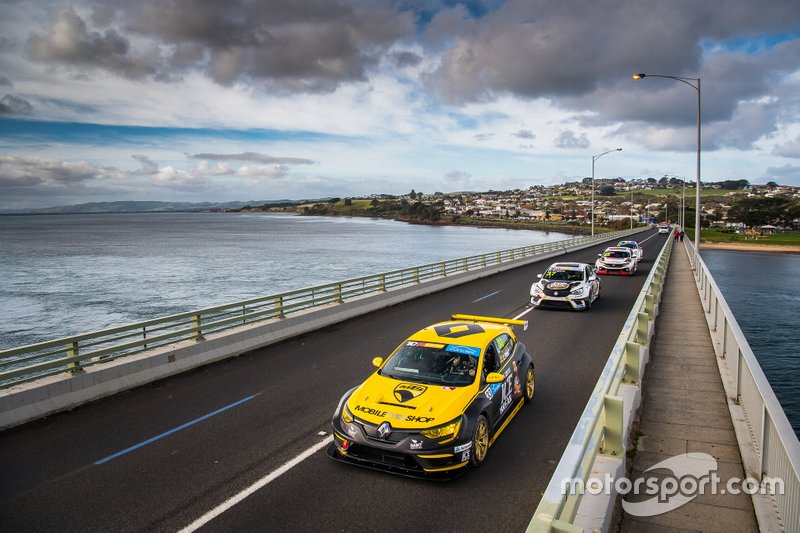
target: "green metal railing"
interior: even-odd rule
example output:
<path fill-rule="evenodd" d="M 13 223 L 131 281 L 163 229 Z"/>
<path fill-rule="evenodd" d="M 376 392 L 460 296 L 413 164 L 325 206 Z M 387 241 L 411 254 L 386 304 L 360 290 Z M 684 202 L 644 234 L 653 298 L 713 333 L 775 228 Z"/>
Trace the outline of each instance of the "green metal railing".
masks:
<path fill-rule="evenodd" d="M 618 395 L 621 384 L 639 385 L 640 374 L 640 348 L 649 344 L 650 323 L 655 317 L 656 307 L 663 287 L 673 239 L 667 239 L 626 321 L 564 452 L 527 528 L 528 532 L 582 532 L 583 528 L 573 525 L 583 493 L 562 490 L 562 480 L 581 480 L 585 483 L 591 474 L 593 465 L 598 454 L 625 459 L 623 399 Z"/>
<path fill-rule="evenodd" d="M 331 305 L 413 284 L 417 284 L 536 255 L 550 253 L 593 242 L 613 239 L 641 231 L 642 227 L 629 230 L 573 238 L 443 261 L 320 285 L 167 316 L 121 326 L 0 351 L 0 388 L 7 388 L 13 385 L 64 372 L 76 372 L 89 365 L 116 359 L 184 341 L 201 341 L 207 335 L 274 319 L 316 307 Z"/>

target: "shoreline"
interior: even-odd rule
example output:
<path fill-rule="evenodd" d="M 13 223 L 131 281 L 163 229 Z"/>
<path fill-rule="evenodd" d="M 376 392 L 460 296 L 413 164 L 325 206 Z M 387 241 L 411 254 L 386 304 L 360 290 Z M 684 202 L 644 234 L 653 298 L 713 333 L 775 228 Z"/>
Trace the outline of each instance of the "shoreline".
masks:
<path fill-rule="evenodd" d="M 728 242 L 726 243 L 701 241 L 700 249 L 716 250 L 750 252 L 774 253 L 793 254 L 800 254 L 800 246 L 790 245 L 761 244 L 751 243 L 738 243 Z"/>

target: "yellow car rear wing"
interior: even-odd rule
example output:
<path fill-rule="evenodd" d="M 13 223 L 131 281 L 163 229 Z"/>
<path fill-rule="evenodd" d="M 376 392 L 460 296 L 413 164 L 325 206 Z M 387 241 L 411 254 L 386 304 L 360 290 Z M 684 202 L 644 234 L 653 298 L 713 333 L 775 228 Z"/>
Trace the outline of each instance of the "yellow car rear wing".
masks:
<path fill-rule="evenodd" d="M 510 319 L 506 318 L 502 318 L 481 316 L 460 314 L 453 314 L 451 317 L 452 320 L 460 320 L 474 322 L 479 322 L 500 324 L 514 326 L 523 326 L 523 330 L 527 332 L 528 326 L 528 321 Z"/>

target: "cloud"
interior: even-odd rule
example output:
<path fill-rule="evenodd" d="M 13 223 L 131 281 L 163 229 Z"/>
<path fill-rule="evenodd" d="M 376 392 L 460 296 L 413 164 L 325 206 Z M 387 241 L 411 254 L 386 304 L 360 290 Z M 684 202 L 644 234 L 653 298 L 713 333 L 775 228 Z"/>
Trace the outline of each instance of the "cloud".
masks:
<path fill-rule="evenodd" d="M 0 115 L 29 115 L 32 113 L 33 107 L 27 100 L 13 95 L 8 94 L 0 100 Z"/>
<path fill-rule="evenodd" d="M 455 170 L 445 173 L 444 180 L 444 184 L 452 190 L 469 190 L 472 185 L 472 175 L 466 172 Z"/>
<path fill-rule="evenodd" d="M 158 165 L 145 155 L 140 155 L 132 155 L 132 159 L 133 158 L 138 161 L 141 165 L 141 169 L 139 171 L 133 172 L 133 174 L 144 175 L 153 175 L 158 173 L 159 169 Z"/>
<path fill-rule="evenodd" d="M 560 133 L 554 141 L 555 146 L 559 148 L 574 149 L 574 148 L 583 149 L 589 148 L 591 144 L 586 133 L 582 133 L 580 137 L 577 137 L 574 132 L 568 130 Z"/>
<path fill-rule="evenodd" d="M 0 87 L 13 87 L 13 82 L 7 77 L 3 75 L 0 75 Z"/>
<path fill-rule="evenodd" d="M 530 140 L 537 138 L 535 134 L 529 130 L 525 129 L 521 129 L 516 132 L 512 134 L 512 135 L 521 139 L 525 139 Z"/>
<path fill-rule="evenodd" d="M 773 179 L 782 183 L 790 181 L 800 182 L 800 166 L 787 164 L 779 167 L 771 167 L 767 168 L 766 175 L 766 179 Z M 785 180 L 782 182 L 779 180 Z"/>
<path fill-rule="evenodd" d="M 774 155 L 790 158 L 800 158 L 800 135 L 793 141 L 789 141 L 781 145 L 777 145 L 773 148 L 772 153 Z"/>
<path fill-rule="evenodd" d="M 379 65 L 385 55 L 399 66 L 416 66 L 422 59 L 414 53 L 391 51 L 393 44 L 414 33 L 414 14 L 409 11 L 396 11 L 382 3 L 318 0 L 270 1 L 238 0 L 222 3 L 212 0 L 142 0 L 138 2 L 118 2 L 111 10 L 107 4 L 96 2 L 90 16 L 83 18 L 72 7 L 59 10 L 51 27 L 29 35 L 27 45 L 29 56 L 34 61 L 63 65 L 85 71 L 95 69 L 110 71 L 130 79 L 173 80 L 188 72 L 201 72 L 224 87 L 240 82 L 279 92 L 331 92 L 344 83 L 368 81 L 368 72 Z"/>
<path fill-rule="evenodd" d="M 203 153 L 195 154 L 190 157 L 193 159 L 223 161 L 227 161 L 243 163 L 254 163 L 268 165 L 268 164 L 279 165 L 312 165 L 316 163 L 314 160 L 304 158 L 286 157 L 277 157 L 251 152 L 247 152 L 236 154 L 225 154 Z"/>
<path fill-rule="evenodd" d="M 130 41 L 112 28 L 102 33 L 89 30 L 84 20 L 71 7 L 59 10 L 52 27 L 43 34 L 32 32 L 26 41 L 29 58 L 37 62 L 60 64 L 68 66 L 94 68 L 107 70 L 131 79 L 141 79 L 149 77 L 157 77 L 162 66 L 162 59 L 157 48 L 152 48 L 144 53 L 136 54 L 131 51 Z M 166 73 L 162 71 L 163 77 L 167 77 Z"/>
<path fill-rule="evenodd" d="M 16 196 L 25 195 L 45 196 L 86 187 L 94 182 L 110 179 L 117 179 L 126 177 L 124 173 L 114 168 L 95 165 L 83 161 L 71 163 L 28 156 L 0 156 L 0 197 L 12 198 Z"/>

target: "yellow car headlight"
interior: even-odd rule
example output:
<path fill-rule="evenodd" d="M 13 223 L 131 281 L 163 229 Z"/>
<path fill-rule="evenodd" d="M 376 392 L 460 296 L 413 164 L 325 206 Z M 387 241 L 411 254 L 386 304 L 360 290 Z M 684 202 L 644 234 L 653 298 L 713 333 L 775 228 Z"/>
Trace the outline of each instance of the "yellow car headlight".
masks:
<path fill-rule="evenodd" d="M 346 405 L 344 405 L 342 409 L 341 416 L 343 422 L 347 423 L 351 423 L 355 420 L 354 419 L 352 415 Z"/>
<path fill-rule="evenodd" d="M 458 418 L 446 424 L 438 426 L 433 428 L 420 431 L 421 434 L 426 437 L 432 439 L 438 439 L 457 434 L 460 428 L 462 417 L 459 416 Z"/>

